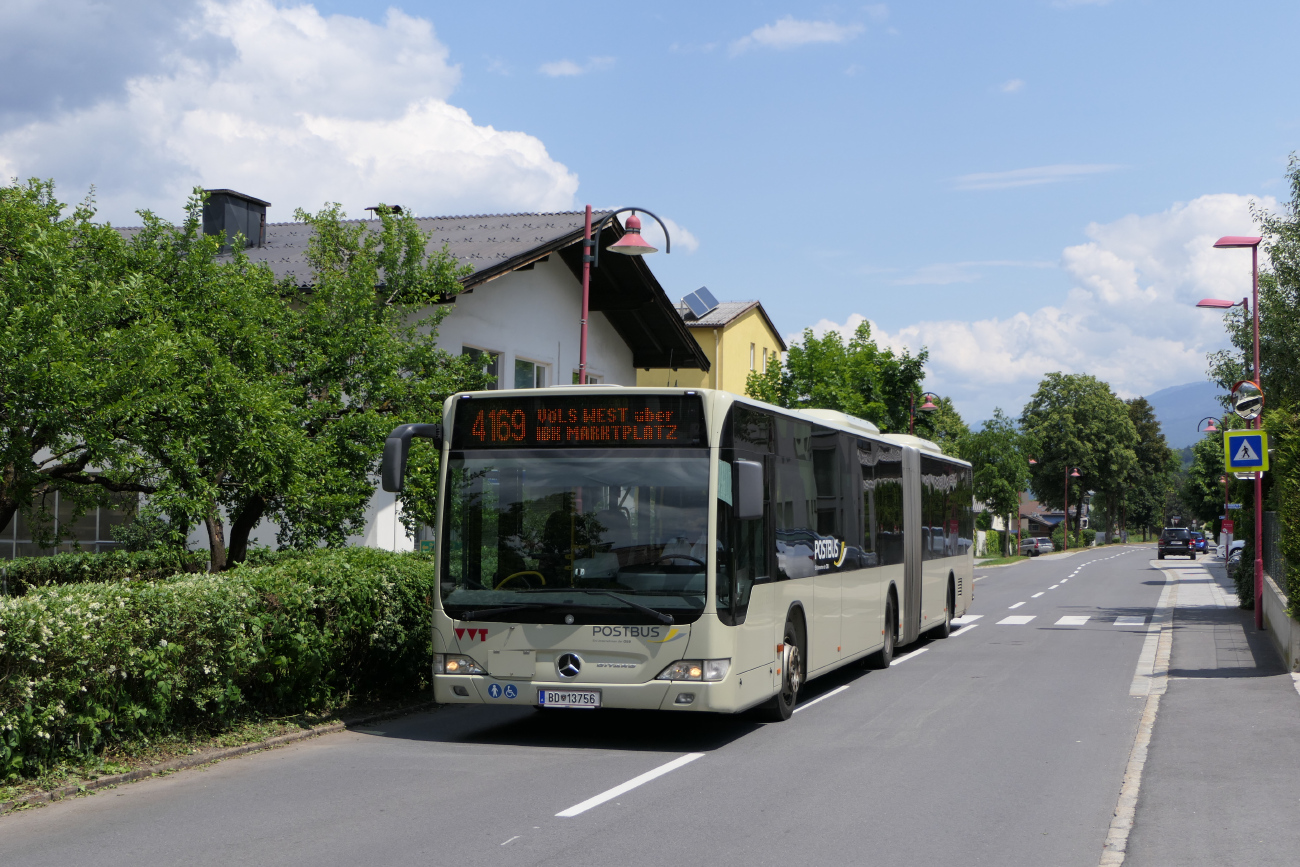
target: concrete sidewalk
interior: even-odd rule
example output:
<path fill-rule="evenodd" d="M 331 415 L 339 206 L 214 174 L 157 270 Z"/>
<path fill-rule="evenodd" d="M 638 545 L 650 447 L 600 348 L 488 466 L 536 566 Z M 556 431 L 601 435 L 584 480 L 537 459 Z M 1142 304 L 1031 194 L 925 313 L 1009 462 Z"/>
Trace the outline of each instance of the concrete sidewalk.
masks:
<path fill-rule="evenodd" d="M 1139 867 L 1253 865 L 1291 865 L 1300 861 L 1300 692 L 1264 633 L 1254 629 L 1252 612 L 1238 610 L 1236 592 L 1217 558 L 1179 575 L 1168 685 L 1155 724 L 1124 864 Z"/>

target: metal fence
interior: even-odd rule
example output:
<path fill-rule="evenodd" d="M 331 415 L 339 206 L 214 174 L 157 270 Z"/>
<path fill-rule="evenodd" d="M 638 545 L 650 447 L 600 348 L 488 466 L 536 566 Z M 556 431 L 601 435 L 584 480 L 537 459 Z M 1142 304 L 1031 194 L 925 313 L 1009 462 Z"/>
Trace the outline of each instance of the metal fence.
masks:
<path fill-rule="evenodd" d="M 1285 587 L 1286 562 L 1281 552 L 1280 541 L 1281 526 L 1276 512 L 1264 512 L 1262 526 L 1262 557 L 1264 571 L 1281 586 Z"/>

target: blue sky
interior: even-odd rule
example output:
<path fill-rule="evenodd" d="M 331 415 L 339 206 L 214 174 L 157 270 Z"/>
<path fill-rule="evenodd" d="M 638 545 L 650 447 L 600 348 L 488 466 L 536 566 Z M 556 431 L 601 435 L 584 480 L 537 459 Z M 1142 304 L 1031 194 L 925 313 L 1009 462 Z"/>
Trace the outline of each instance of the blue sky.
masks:
<path fill-rule="evenodd" d="M 650 262 L 674 299 L 704 284 L 722 299 L 759 298 L 785 334 L 872 322 L 884 343 L 932 351 L 930 388 L 951 396 L 968 419 L 985 418 L 996 404 L 1017 413 L 1044 372 L 1094 372 L 1126 397 L 1204 378 L 1206 352 L 1224 343 L 1219 318 L 1191 306 L 1204 295 L 1240 296 L 1248 286 L 1248 254 L 1208 251 L 1214 236 L 1251 232 L 1250 202 L 1276 208 L 1288 156 L 1300 140 L 1300 108 L 1290 62 L 1300 9 L 1294 2 L 952 2 L 861 4 L 741 3 L 571 4 L 228 0 L 138 3 L 109 14 L 90 0 L 17 0 L 0 11 L 0 29 L 16 48 L 0 63 L 0 174 L 54 176 L 70 199 L 95 183 L 104 215 L 125 224 L 142 205 L 175 217 L 190 185 L 229 186 L 272 200 L 272 220 L 335 198 L 354 212 L 381 199 L 432 214 L 642 204 L 678 226 L 673 253 Z"/>

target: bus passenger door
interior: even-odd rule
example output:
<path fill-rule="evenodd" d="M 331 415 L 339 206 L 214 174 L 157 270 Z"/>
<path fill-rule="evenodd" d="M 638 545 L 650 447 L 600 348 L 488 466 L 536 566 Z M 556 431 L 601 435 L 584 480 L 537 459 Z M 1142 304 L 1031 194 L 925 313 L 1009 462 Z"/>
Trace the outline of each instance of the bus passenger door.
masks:
<path fill-rule="evenodd" d="M 757 519 L 737 520 L 735 524 L 731 562 L 735 571 L 735 607 L 734 612 L 735 656 L 733 666 L 744 682 L 741 692 L 741 702 L 766 698 L 776 681 L 774 661 L 776 657 L 773 633 L 779 628 L 774 625 L 776 602 L 774 571 L 773 519 L 770 494 L 772 469 L 770 456 L 736 453 L 738 459 L 763 463 L 764 480 L 763 516 Z"/>

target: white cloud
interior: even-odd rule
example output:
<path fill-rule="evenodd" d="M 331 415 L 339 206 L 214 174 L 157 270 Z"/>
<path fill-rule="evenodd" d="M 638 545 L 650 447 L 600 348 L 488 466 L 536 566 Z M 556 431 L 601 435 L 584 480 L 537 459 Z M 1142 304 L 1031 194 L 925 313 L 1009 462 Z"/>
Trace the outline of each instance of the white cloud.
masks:
<path fill-rule="evenodd" d="M 580 65 L 567 59 L 543 64 L 539 69 L 542 74 L 552 77 L 569 77 L 582 75 L 590 72 L 610 68 L 614 63 L 614 57 L 591 57 L 585 65 Z"/>
<path fill-rule="evenodd" d="M 1015 93 L 1021 91 L 1025 86 L 1025 82 L 1021 79 L 1012 79 L 1005 82 L 1000 86 L 1000 90 L 1004 93 Z"/>
<path fill-rule="evenodd" d="M 872 21 L 878 23 L 883 22 L 888 19 L 890 13 L 887 4 L 872 4 L 863 7 L 863 11 L 870 17 Z"/>
<path fill-rule="evenodd" d="M 963 175 L 955 178 L 955 188 L 959 190 L 993 190 L 1056 183 L 1086 175 L 1106 173 L 1120 169 L 1122 166 L 1110 164 L 1059 164 L 999 172 L 988 172 Z"/>
<path fill-rule="evenodd" d="M 864 28 L 861 24 L 843 25 L 827 21 L 806 21 L 787 16 L 773 23 L 755 29 L 748 35 L 730 44 L 730 53 L 734 56 L 755 47 L 761 47 L 785 50 L 811 44 L 835 44 L 849 41 L 863 32 Z"/>
<path fill-rule="evenodd" d="M 267 0 L 205 0 L 183 27 L 189 39 L 178 40 L 159 71 L 126 78 L 116 94 L 75 109 L 54 111 L 0 133 L 0 168 L 5 175 L 56 177 L 65 198 L 77 199 L 91 183 L 98 188 L 101 214 L 120 224 L 133 221 L 132 211 L 147 207 L 174 218 L 192 186 L 231 187 L 274 202 L 271 220 L 290 220 L 293 207 L 315 208 L 337 200 L 352 214 L 379 201 L 399 203 L 422 214 L 571 208 L 578 178 L 550 157 L 541 141 L 526 134 L 475 124 L 467 112 L 447 102 L 461 77 L 428 21 L 389 8 L 381 24 L 343 15 L 324 16 L 310 5 L 279 8 Z"/>
<path fill-rule="evenodd" d="M 1129 216 L 1108 224 L 1090 224 L 1085 231 L 1088 241 L 1063 250 L 1061 264 L 1074 285 L 1059 303 L 979 321 L 923 320 L 886 332 L 872 326 L 879 343 L 898 349 L 929 349 L 927 388 L 952 397 L 963 415 L 975 421 L 989 417 L 995 405 L 1017 415 L 1045 373 L 1056 371 L 1091 374 L 1107 382 L 1123 397 L 1149 394 L 1163 387 L 1201 380 L 1206 374 L 1206 353 L 1227 344 L 1221 316 L 1194 306 L 1203 297 L 1239 298 L 1249 290 L 1249 253 L 1215 250 L 1211 244 L 1220 235 L 1253 233 L 1249 196 L 1217 194 L 1178 204 L 1159 214 Z M 819 335 L 834 328 L 848 337 L 865 317 L 856 313 L 843 324 L 823 319 L 812 326 Z M 1275 199 L 1255 200 L 1266 209 L 1277 209 Z"/>
<path fill-rule="evenodd" d="M 674 247 L 678 252 L 695 253 L 699 247 L 699 241 L 693 233 L 670 218 L 664 217 L 663 219 L 669 230 Z M 643 221 L 643 234 L 646 240 L 658 248 L 663 250 L 663 232 L 653 218 L 645 217 Z"/>

